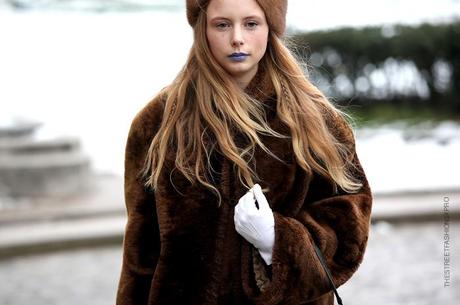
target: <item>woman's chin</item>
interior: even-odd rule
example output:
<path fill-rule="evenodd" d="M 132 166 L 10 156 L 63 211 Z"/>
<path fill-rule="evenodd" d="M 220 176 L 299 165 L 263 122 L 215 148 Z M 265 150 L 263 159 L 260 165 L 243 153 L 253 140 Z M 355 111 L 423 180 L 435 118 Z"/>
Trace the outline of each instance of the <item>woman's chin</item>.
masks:
<path fill-rule="evenodd" d="M 237 64 L 239 65 L 234 65 L 230 67 L 229 66 L 226 70 L 233 78 L 237 78 L 239 79 L 243 78 L 247 78 L 251 76 L 254 76 L 257 71 L 257 67 L 249 67 L 249 66 L 242 63 Z"/>

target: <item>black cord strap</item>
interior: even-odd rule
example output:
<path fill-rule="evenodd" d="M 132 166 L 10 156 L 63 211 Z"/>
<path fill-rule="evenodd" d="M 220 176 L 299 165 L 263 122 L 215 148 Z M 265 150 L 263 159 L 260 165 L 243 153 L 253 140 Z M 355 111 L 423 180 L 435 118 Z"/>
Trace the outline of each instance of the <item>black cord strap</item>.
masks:
<path fill-rule="evenodd" d="M 329 269 L 326 264 L 322 254 L 320 250 L 315 243 L 313 243 L 315 251 L 328 277 L 329 281 L 331 285 L 339 305 L 343 305 L 342 300 L 339 295 L 337 290 L 332 279 L 331 273 L 330 273 Z"/>

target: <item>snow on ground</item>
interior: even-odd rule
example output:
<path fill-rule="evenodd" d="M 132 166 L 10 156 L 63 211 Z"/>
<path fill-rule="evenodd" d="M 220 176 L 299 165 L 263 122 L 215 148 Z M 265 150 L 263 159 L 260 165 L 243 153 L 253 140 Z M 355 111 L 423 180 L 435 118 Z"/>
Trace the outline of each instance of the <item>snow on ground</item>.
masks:
<path fill-rule="evenodd" d="M 442 188 L 460 188 L 460 180 L 458 176 L 460 172 L 460 163 L 457 158 L 460 154 L 460 125 L 451 121 L 447 121 L 436 125 L 429 123 L 407 126 L 402 122 L 374 127 L 364 128 L 356 131 L 358 155 L 366 172 L 370 184 L 375 192 L 382 192 L 416 190 L 430 190 Z"/>

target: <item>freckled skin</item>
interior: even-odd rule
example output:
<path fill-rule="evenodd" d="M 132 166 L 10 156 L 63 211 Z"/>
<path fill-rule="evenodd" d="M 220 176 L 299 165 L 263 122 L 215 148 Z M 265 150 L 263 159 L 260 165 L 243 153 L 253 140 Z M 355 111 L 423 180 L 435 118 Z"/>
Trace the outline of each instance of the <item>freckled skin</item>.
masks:
<path fill-rule="evenodd" d="M 207 23 L 206 34 L 211 51 L 214 57 L 221 66 L 239 83 L 241 87 L 246 87 L 249 82 L 257 72 L 259 62 L 266 52 L 269 28 L 263 11 L 255 0 L 238 0 L 234 1 L 224 0 L 212 0 L 207 9 Z M 235 52 L 248 54 L 248 56 L 238 58 L 235 60 L 228 56 Z"/>

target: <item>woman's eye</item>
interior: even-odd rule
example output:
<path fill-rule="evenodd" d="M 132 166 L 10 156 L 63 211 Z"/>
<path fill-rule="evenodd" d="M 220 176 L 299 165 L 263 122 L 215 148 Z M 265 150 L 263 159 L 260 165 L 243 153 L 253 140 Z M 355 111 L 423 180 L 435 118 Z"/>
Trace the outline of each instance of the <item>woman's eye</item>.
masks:
<path fill-rule="evenodd" d="M 228 24 L 226 23 L 220 23 L 216 24 L 216 27 L 219 29 L 224 29 L 228 27 Z"/>
<path fill-rule="evenodd" d="M 247 23 L 247 27 L 251 28 L 255 28 L 258 24 L 258 23 L 254 21 L 251 21 Z"/>

